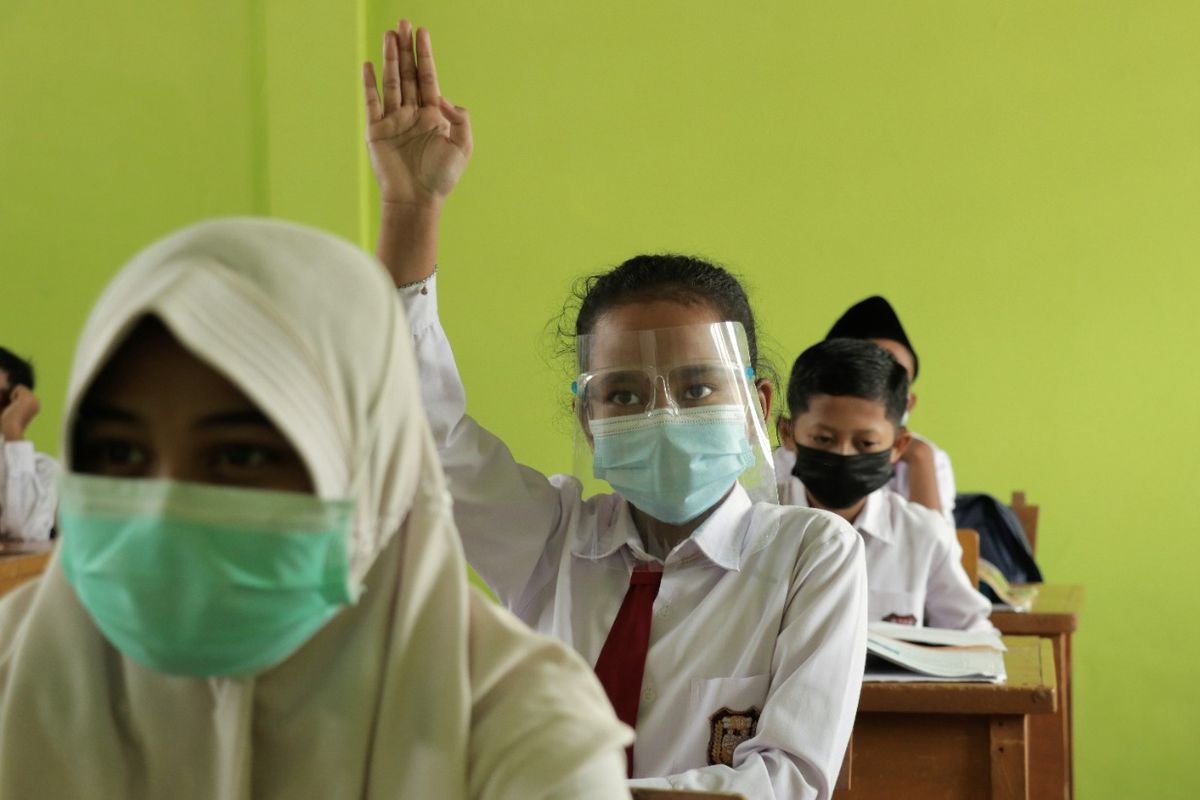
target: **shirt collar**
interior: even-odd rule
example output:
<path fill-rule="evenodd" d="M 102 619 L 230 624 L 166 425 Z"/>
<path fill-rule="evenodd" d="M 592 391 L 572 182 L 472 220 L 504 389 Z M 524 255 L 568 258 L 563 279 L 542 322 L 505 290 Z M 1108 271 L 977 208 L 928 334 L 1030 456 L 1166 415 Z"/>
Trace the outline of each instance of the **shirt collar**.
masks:
<path fill-rule="evenodd" d="M 676 546 L 668 556 L 667 561 L 685 560 L 695 554 L 701 554 L 714 564 L 725 570 L 739 571 L 742 552 L 749 528 L 752 503 L 746 491 L 739 483 L 735 483 L 733 489 L 707 520 L 694 531 L 691 536 Z M 624 547 L 639 561 L 654 560 L 646 552 L 633 520 L 628 502 L 618 496 L 617 508 L 610 525 L 592 539 L 583 542 L 572 550 L 573 555 L 590 560 L 599 560 L 615 553 Z"/>
<path fill-rule="evenodd" d="M 890 491 L 885 488 L 881 488 L 868 495 L 865 505 L 855 523 L 854 527 L 862 533 L 889 544 L 894 541 L 894 533 L 890 522 L 887 505 L 884 493 Z"/>
<path fill-rule="evenodd" d="M 881 488 L 868 495 L 865 505 L 852 526 L 861 533 L 890 544 L 894 541 L 894 533 L 889 519 L 887 504 L 884 495 L 889 489 Z M 802 482 L 793 476 L 779 485 L 781 501 L 800 507 L 811 507 Z"/>

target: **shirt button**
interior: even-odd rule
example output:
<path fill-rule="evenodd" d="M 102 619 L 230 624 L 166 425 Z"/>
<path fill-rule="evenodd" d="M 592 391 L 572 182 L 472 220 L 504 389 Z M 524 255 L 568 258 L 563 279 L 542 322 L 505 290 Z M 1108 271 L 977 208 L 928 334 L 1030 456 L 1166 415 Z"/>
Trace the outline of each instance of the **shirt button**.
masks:
<path fill-rule="evenodd" d="M 671 614 L 671 607 L 668 605 L 661 608 L 659 612 L 660 618 L 668 618 Z"/>
<path fill-rule="evenodd" d="M 645 688 L 642 694 L 642 698 L 643 702 L 649 703 L 654 701 L 656 697 L 655 691 L 651 688 Z"/>

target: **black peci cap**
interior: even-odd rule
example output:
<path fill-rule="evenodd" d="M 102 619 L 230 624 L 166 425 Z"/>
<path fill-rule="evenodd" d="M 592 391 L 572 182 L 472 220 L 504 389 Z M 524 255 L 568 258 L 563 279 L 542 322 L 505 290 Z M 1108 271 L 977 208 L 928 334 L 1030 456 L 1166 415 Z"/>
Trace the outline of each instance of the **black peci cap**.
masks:
<path fill-rule="evenodd" d="M 825 338 L 886 339 L 897 341 L 906 347 L 912 355 L 914 368 L 914 381 L 919 371 L 919 359 L 897 315 L 887 300 L 880 296 L 871 296 L 850 307 L 834 324 Z"/>

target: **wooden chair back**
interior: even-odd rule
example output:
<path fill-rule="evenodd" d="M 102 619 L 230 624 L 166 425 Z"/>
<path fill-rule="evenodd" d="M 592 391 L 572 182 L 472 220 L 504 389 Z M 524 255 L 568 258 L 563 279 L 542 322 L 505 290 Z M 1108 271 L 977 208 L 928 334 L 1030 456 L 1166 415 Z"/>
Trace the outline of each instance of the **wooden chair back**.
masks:
<path fill-rule="evenodd" d="M 1036 556 L 1036 546 L 1039 511 L 1039 506 L 1027 504 L 1025 491 L 1013 491 L 1011 507 L 1018 518 L 1025 532 L 1031 553 Z"/>
<path fill-rule="evenodd" d="M 7 552 L 0 548 L 0 597 L 26 582 L 40 575 L 49 560 L 51 549 L 50 545 L 33 547 L 27 551 Z"/>
<path fill-rule="evenodd" d="M 978 577 L 980 550 L 980 537 L 978 531 L 971 529 L 957 529 L 957 538 L 962 550 L 962 561 L 963 567 L 972 585 L 978 587 Z"/>

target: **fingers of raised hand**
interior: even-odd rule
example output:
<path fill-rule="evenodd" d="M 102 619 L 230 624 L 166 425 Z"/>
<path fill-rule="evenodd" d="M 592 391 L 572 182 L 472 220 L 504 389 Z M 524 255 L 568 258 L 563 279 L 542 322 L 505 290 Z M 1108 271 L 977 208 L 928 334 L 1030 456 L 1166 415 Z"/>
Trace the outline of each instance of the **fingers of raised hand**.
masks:
<path fill-rule="evenodd" d="M 368 124 L 383 118 L 383 108 L 378 94 L 375 71 L 372 62 L 365 62 L 362 66 L 362 75 L 364 94 L 364 106 Z"/>
<path fill-rule="evenodd" d="M 373 65 L 366 63 L 363 68 L 364 101 L 369 121 L 376 121 L 402 107 L 415 108 L 425 106 L 440 109 L 440 96 L 428 30 L 422 28 L 416 33 L 414 55 L 414 36 L 411 22 L 401 19 L 396 29 L 385 32 L 383 43 L 382 74 L 382 103 L 379 102 L 379 94 Z"/>
<path fill-rule="evenodd" d="M 411 23 L 407 20 L 400 20 L 397 34 L 400 56 L 399 67 L 403 105 L 416 107 L 420 105 L 420 98 L 418 89 L 417 66 L 413 51 L 414 43 Z"/>
<path fill-rule="evenodd" d="M 456 105 L 444 96 L 440 98 L 440 108 L 445 116 L 449 119 L 452 124 L 469 124 L 469 113 L 467 109 Z"/>
<path fill-rule="evenodd" d="M 416 38 L 416 55 L 418 79 L 422 105 L 440 107 L 440 96 L 430 34 L 426 28 L 418 28 Z"/>
<path fill-rule="evenodd" d="M 399 38 L 396 32 L 390 30 L 385 32 L 383 46 L 383 96 L 384 114 L 390 113 L 402 105 L 402 100 L 400 74 L 400 53 Z"/>
<path fill-rule="evenodd" d="M 450 123 L 450 129 L 448 138 L 469 156 L 473 148 L 473 139 L 470 124 L 469 114 L 466 108 L 455 105 L 444 97 L 440 97 L 440 108 L 442 113 Z"/>

